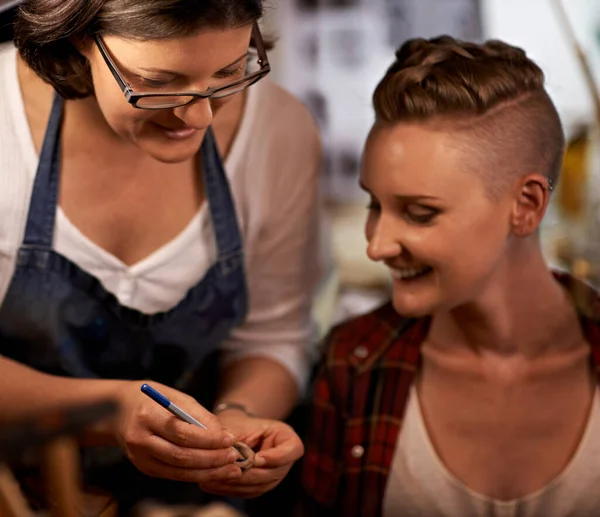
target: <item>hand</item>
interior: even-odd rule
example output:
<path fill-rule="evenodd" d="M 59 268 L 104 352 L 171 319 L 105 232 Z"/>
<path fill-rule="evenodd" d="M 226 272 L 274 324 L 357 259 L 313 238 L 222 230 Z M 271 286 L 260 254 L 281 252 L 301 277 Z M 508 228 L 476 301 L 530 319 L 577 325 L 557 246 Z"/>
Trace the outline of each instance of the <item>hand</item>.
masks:
<path fill-rule="evenodd" d="M 208 427 L 208 431 L 180 420 L 140 391 L 142 381 L 124 382 L 118 393 L 118 401 L 120 405 L 120 414 L 116 428 L 117 441 L 135 466 L 146 475 L 180 481 L 199 483 L 214 482 L 223 482 L 232 477 L 236 479 L 240 477 L 240 468 L 233 464 L 238 456 L 231 448 L 232 439 L 224 430 L 218 419 L 189 396 L 169 387 L 153 382 L 149 383 L 178 406 Z"/>
<path fill-rule="evenodd" d="M 276 487 L 285 477 L 294 463 L 304 454 L 304 448 L 302 442 L 292 428 L 283 422 L 250 417 L 238 410 L 226 410 L 218 415 L 218 419 L 225 428 L 234 435 L 236 440 L 245 443 L 257 452 L 254 465 L 250 470 L 240 475 L 238 479 L 232 480 L 201 482 L 200 487 L 205 491 L 221 495 L 249 498 L 256 497 Z"/>

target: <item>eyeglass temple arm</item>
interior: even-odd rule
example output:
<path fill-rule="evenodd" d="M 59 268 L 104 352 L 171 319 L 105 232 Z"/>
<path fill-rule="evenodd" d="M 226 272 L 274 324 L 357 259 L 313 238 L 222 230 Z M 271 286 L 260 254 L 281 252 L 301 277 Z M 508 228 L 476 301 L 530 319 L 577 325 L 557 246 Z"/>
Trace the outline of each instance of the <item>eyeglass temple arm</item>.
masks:
<path fill-rule="evenodd" d="M 269 66 L 269 63 L 263 40 L 262 35 L 259 28 L 258 22 L 254 22 L 252 30 L 252 39 L 255 45 L 260 59 L 263 66 Z"/>
<path fill-rule="evenodd" d="M 131 91 L 129 86 L 119 72 L 115 64 L 108 53 L 100 37 L 95 34 L 94 39 L 99 49 L 102 56 L 106 62 L 113 76 L 123 91 Z"/>

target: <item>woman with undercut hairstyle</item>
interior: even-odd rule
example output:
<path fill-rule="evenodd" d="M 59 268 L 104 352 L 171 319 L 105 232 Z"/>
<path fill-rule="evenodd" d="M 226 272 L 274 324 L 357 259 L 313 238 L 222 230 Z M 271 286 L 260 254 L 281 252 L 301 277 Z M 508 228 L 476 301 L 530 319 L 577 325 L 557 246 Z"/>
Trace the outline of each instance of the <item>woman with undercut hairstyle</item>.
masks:
<path fill-rule="evenodd" d="M 405 42 L 374 93 L 375 122 L 366 144 L 360 182 L 370 198 L 366 223 L 367 256 L 388 266 L 393 282 L 393 300 L 375 311 L 336 327 L 327 339 L 324 359 L 314 390 L 313 413 L 303 468 L 306 514 L 351 517 L 501 517 L 590 517 L 600 515 L 600 396 L 598 392 L 598 365 L 600 361 L 600 299 L 596 291 L 565 273 L 549 271 L 541 252 L 539 230 L 561 167 L 564 139 L 559 116 L 544 87 L 544 72 L 519 49 L 495 40 L 479 45 L 441 36 L 432 40 L 416 39 Z"/>
<path fill-rule="evenodd" d="M 313 327 L 311 320 L 312 291 L 320 272 L 318 246 L 320 144 L 316 123 L 298 100 L 266 78 L 271 68 L 259 24 L 263 11 L 262 0 L 24 0 L 14 18 L 15 42 L 0 46 L 0 425 L 57 407 L 84 405 L 109 398 L 116 400 L 121 409 L 117 422 L 95 427 L 82 437 L 84 483 L 105 488 L 118 500 L 123 513 L 141 497 L 185 503 L 182 491 L 200 503 L 208 492 L 235 497 L 257 497 L 278 485 L 304 450 L 299 436 L 284 422 L 304 391 L 311 366 Z M 209 429 L 182 422 L 139 390 L 145 381 Z M 231 444 L 235 438 L 254 448 L 254 467 L 243 473 Z"/>

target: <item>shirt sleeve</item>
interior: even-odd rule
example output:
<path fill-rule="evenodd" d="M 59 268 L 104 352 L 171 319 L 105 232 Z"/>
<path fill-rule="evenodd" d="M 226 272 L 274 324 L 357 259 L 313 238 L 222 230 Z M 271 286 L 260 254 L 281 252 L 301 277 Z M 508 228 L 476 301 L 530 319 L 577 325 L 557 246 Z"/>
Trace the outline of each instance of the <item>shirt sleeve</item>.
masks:
<path fill-rule="evenodd" d="M 271 99 L 270 105 L 277 104 L 278 114 L 272 114 L 271 133 L 262 133 L 262 156 L 255 164 L 270 169 L 262 181 L 248 187 L 255 193 L 260 189 L 261 219 L 260 228 L 246 244 L 247 282 L 249 306 L 245 324 L 234 330 L 224 345 L 226 363 L 249 357 L 267 357 L 283 365 L 296 381 L 301 393 L 305 392 L 309 371 L 315 356 L 316 327 L 311 316 L 313 296 L 322 271 L 321 235 L 320 228 L 321 210 L 319 180 L 321 164 L 321 143 L 316 125 L 307 110 L 294 99 L 290 105 L 289 99 Z M 273 118 L 282 121 L 281 127 L 273 129 Z M 259 133 L 263 127 L 257 127 Z"/>

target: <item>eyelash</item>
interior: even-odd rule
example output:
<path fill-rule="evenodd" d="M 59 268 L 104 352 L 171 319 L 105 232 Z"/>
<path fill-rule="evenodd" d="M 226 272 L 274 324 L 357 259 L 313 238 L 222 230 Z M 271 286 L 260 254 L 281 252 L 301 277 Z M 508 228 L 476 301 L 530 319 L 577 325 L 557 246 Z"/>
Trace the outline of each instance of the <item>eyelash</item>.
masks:
<path fill-rule="evenodd" d="M 245 68 L 245 63 L 241 63 L 237 68 L 230 70 L 225 70 L 218 73 L 217 76 L 219 78 L 226 78 L 233 77 L 237 75 L 242 72 Z"/>
<path fill-rule="evenodd" d="M 431 213 L 425 214 L 412 214 L 408 211 L 405 211 L 404 217 L 408 219 L 411 222 L 424 225 L 430 223 L 439 213 L 440 211 L 429 208 L 431 211 Z M 368 211 L 374 211 L 379 212 L 381 209 L 381 205 L 372 200 L 367 206 Z"/>
<path fill-rule="evenodd" d="M 151 88 L 160 88 L 164 87 L 168 85 L 168 82 L 151 80 L 143 77 L 139 77 L 141 84 L 146 87 Z"/>
<path fill-rule="evenodd" d="M 407 212 L 407 217 L 411 219 L 411 221 L 412 221 L 418 224 L 422 224 L 424 225 L 430 223 L 437 214 L 438 213 L 422 214 L 411 214 Z"/>
<path fill-rule="evenodd" d="M 139 79 L 141 83 L 144 87 L 157 89 L 165 87 L 169 84 L 169 81 L 159 81 L 146 78 L 140 76 Z M 224 79 L 236 76 L 243 70 L 245 65 L 241 65 L 233 70 L 222 71 L 217 74 L 217 78 L 222 78 Z"/>

